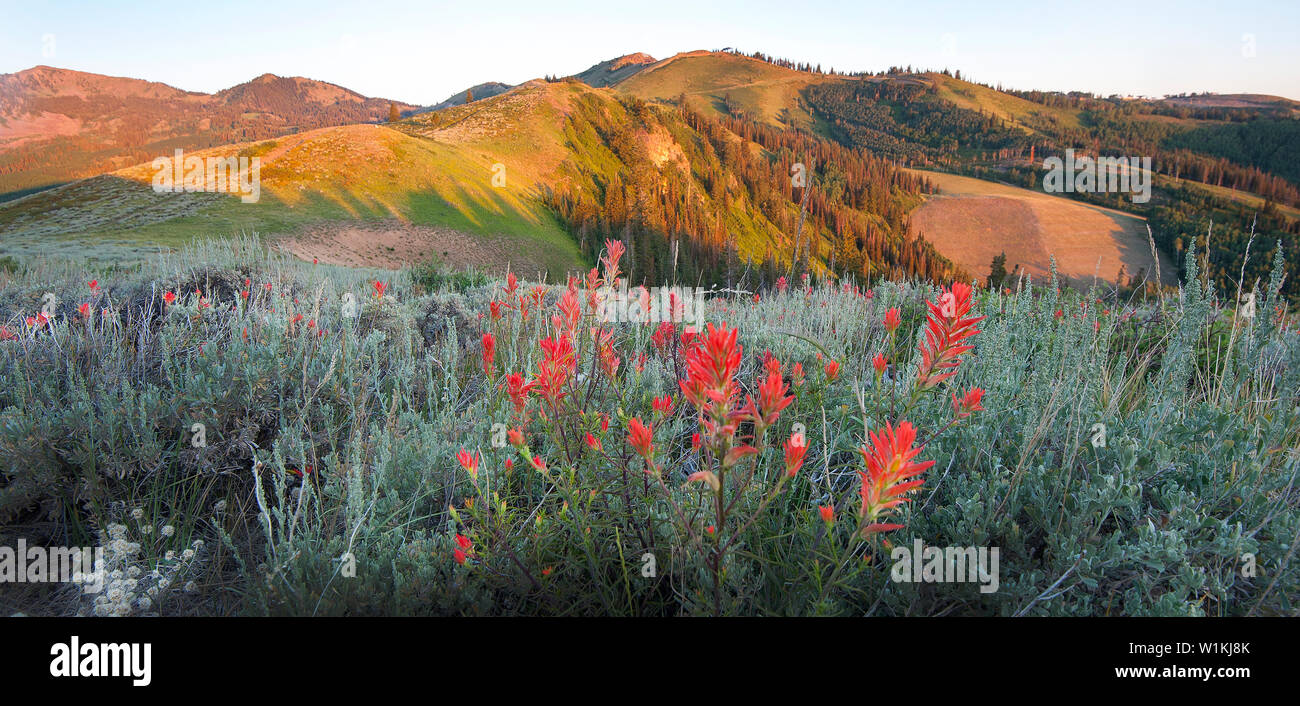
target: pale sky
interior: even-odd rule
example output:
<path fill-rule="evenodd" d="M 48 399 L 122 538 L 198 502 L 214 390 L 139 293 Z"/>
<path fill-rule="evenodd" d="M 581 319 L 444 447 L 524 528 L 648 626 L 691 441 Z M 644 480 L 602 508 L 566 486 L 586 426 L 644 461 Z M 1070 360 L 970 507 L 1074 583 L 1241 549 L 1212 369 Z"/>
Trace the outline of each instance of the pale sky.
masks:
<path fill-rule="evenodd" d="M 163 82 L 186 90 L 213 92 L 267 73 L 327 80 L 367 95 L 420 104 L 433 104 L 471 85 L 489 81 L 516 83 L 549 74 L 568 75 L 615 56 L 640 51 L 661 59 L 681 51 L 735 47 L 839 69 L 880 71 L 892 65 L 957 69 L 977 81 L 1019 89 L 1069 90 L 1156 96 L 1181 92 L 1266 93 L 1300 100 L 1300 1 L 1066 2 L 1027 1 L 883 2 L 816 0 L 589 2 L 495 0 L 467 2 L 365 0 L 353 3 L 283 0 L 166 3 L 23 1 L 0 0 L 0 74 L 45 65 Z"/>

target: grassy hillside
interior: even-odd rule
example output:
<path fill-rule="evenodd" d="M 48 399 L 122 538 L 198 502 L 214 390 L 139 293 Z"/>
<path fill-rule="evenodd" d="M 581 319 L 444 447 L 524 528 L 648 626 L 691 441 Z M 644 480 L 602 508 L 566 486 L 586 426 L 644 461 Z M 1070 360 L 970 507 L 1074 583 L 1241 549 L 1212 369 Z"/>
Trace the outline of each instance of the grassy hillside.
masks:
<path fill-rule="evenodd" d="M 616 85 L 618 91 L 649 101 L 675 101 L 684 93 L 693 108 L 723 114 L 739 111 L 756 120 L 772 125 L 811 126 L 814 120 L 799 106 L 799 94 L 802 89 L 820 80 L 819 76 L 774 65 L 757 59 L 724 52 L 699 51 L 678 54 L 648 67 Z"/>
<path fill-rule="evenodd" d="M 717 120 L 688 108 L 655 105 L 573 80 L 530 82 L 498 96 L 384 125 L 345 126 L 191 153 L 198 157 L 257 157 L 262 161 L 260 201 L 247 205 L 234 196 L 205 193 L 155 194 L 147 187 L 156 171 L 149 163 L 26 198 L 0 209 L 0 222 L 10 230 L 0 254 L 22 260 L 54 243 L 87 245 L 93 258 L 138 256 L 138 248 L 104 248 L 104 242 L 174 247 L 198 237 L 256 231 L 305 260 L 373 267 L 395 267 L 420 262 L 560 273 L 578 268 L 605 237 L 624 238 L 635 251 L 633 272 L 649 279 L 669 278 L 670 241 L 686 247 L 676 257 L 686 271 L 715 282 L 727 272 L 765 262 L 788 269 L 797 243 L 809 267 L 876 275 L 895 271 L 947 278 L 954 272 L 923 243 L 908 241 L 903 223 L 923 187 L 919 180 L 903 177 L 886 163 L 825 141 L 728 116 Z M 807 163 L 814 188 L 807 217 L 800 217 L 801 189 L 792 185 L 793 164 Z"/>
<path fill-rule="evenodd" d="M 994 116 L 1028 132 L 1041 131 L 1048 127 L 1079 128 L 1079 111 L 1070 109 L 1045 106 L 986 86 L 965 81 L 937 72 L 931 72 L 923 75 L 936 89 L 938 97 L 958 107 Z"/>
<path fill-rule="evenodd" d="M 383 120 L 392 106 L 409 113 L 415 106 L 379 98 L 369 98 L 333 84 L 297 77 L 282 77 L 268 74 L 213 94 L 184 91 L 160 83 L 40 66 L 21 72 L 0 75 L 0 201 L 16 192 L 100 174 L 171 152 L 174 148 L 197 149 L 235 142 L 273 137 L 303 129 Z"/>
<path fill-rule="evenodd" d="M 7 227 L 4 252 L 21 259 L 56 238 L 65 243 L 134 242 L 175 247 L 194 238 L 254 231 L 283 238 L 282 243 L 293 250 L 295 235 L 323 224 L 355 221 L 420 235 L 406 252 L 393 252 L 369 264 L 427 261 L 444 250 L 439 233 L 419 229 L 429 226 L 516 244 L 512 261 L 531 270 L 565 271 L 580 264 L 571 238 L 539 200 L 538 183 L 548 178 L 563 155 L 560 129 L 570 86 L 535 84 L 505 95 L 433 114 L 424 114 L 394 125 L 356 125 L 310 131 L 273 140 L 240 144 L 189 153 L 199 156 L 257 156 L 262 160 L 260 201 L 247 205 L 231 195 L 154 193 L 146 187 L 156 171 L 146 164 L 30 197 L 0 208 L 0 223 Z M 333 253 L 328 247 L 316 256 L 328 260 L 356 255 L 346 236 Z M 504 165 L 505 182 L 492 183 L 496 164 Z"/>

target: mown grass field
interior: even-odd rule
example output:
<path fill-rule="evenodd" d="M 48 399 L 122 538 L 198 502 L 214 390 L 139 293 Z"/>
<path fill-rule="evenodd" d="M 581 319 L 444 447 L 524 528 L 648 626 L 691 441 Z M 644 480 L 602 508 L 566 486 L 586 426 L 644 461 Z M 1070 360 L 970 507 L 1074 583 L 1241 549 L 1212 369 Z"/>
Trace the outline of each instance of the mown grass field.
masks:
<path fill-rule="evenodd" d="M 916 169 L 940 189 L 911 215 L 912 233 L 924 236 L 943 254 L 979 277 L 988 277 L 993 257 L 1006 253 L 1008 273 L 1018 266 L 1041 283 L 1048 276 L 1053 257 L 1059 273 L 1073 282 L 1114 282 L 1122 264 L 1130 278 L 1145 270 L 1149 281 L 1156 282 L 1156 270 L 1144 219 L 1112 209 L 1086 204 L 1058 196 L 975 178 Z M 1161 252 L 1160 272 L 1166 285 L 1175 283 L 1173 262 Z"/>
<path fill-rule="evenodd" d="M 1009 294 L 907 282 L 781 282 L 775 287 L 709 295 L 703 316 L 717 331 L 651 323 L 608 323 L 597 317 L 587 284 L 536 286 L 465 274 L 350 269 L 304 263 L 243 239 L 190 246 L 129 273 L 87 269 L 83 262 L 46 261 L 0 278 L 0 539 L 52 544 L 110 543 L 110 588 L 101 599 L 65 584 L 32 584 L 0 594 L 0 609 L 31 614 L 200 615 L 535 614 L 562 615 L 1291 615 L 1299 598 L 1300 337 L 1275 275 L 1250 312 L 1234 306 L 1239 294 L 1205 287 L 1189 254 L 1187 282 L 1163 299 L 1118 300 L 1107 294 L 1027 285 Z M 1001 558 L 993 592 L 968 581 L 900 582 L 893 577 L 893 550 L 919 541 L 934 547 L 997 547 Z M 590 282 L 617 275 L 609 260 Z"/>

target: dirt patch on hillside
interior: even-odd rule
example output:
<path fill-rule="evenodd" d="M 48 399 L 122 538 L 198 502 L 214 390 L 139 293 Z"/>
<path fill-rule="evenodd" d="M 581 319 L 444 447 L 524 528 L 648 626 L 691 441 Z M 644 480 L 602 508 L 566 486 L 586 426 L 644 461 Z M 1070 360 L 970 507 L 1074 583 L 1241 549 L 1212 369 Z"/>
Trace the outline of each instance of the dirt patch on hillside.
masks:
<path fill-rule="evenodd" d="M 517 272 L 532 273 L 544 270 L 543 260 L 524 243 L 506 238 L 475 235 L 444 227 L 412 224 L 394 220 L 371 222 L 336 222 L 316 224 L 277 239 L 276 247 L 303 260 L 353 267 L 367 267 L 393 269 L 434 261 L 456 268 L 472 267 L 491 273 L 504 273 L 507 268 Z"/>
<path fill-rule="evenodd" d="M 1113 285 L 1122 265 L 1128 277 L 1134 277 L 1145 268 L 1147 280 L 1154 281 L 1156 273 L 1144 221 L 1135 216 L 1050 195 L 977 179 L 923 172 L 940 187 L 940 194 L 931 197 L 911 215 L 911 231 L 932 242 L 939 252 L 981 279 L 989 274 L 993 257 L 1005 252 L 1008 273 L 1018 265 L 1038 282 L 1045 282 L 1050 272 L 1050 257 L 1055 257 L 1059 274 L 1078 284 L 1087 284 L 1095 277 Z M 1166 284 L 1175 283 L 1173 263 L 1162 255 L 1160 269 Z"/>

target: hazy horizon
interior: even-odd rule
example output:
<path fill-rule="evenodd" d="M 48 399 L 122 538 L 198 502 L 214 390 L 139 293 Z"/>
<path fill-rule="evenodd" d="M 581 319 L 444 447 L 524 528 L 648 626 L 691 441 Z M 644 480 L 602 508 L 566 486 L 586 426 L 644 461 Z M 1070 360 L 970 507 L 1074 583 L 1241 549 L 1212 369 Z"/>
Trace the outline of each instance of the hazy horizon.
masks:
<path fill-rule="evenodd" d="M 348 5 L 290 2 L 263 6 L 241 1 L 209 6 L 143 8 L 124 3 L 37 5 L 5 3 L 6 23 L 0 32 L 0 73 L 12 73 L 40 65 L 162 82 L 184 90 L 212 93 L 267 73 L 327 81 L 367 95 L 429 106 L 473 85 L 494 81 L 515 84 L 547 75 L 570 75 L 617 56 L 642 51 L 660 60 L 684 51 L 730 47 L 846 71 L 881 71 L 893 66 L 958 71 L 971 80 L 1009 88 L 1156 96 L 1185 93 L 1262 93 L 1300 100 L 1300 8 L 1280 2 L 1246 2 L 1229 9 L 1205 2 L 1134 7 L 1113 1 L 1070 9 L 1017 1 L 977 7 L 951 2 L 871 6 L 859 3 L 819 2 L 795 9 L 772 2 L 703 4 L 657 2 L 654 12 L 582 2 L 560 9 L 507 0 L 485 9 L 374 1 L 355 11 Z"/>

